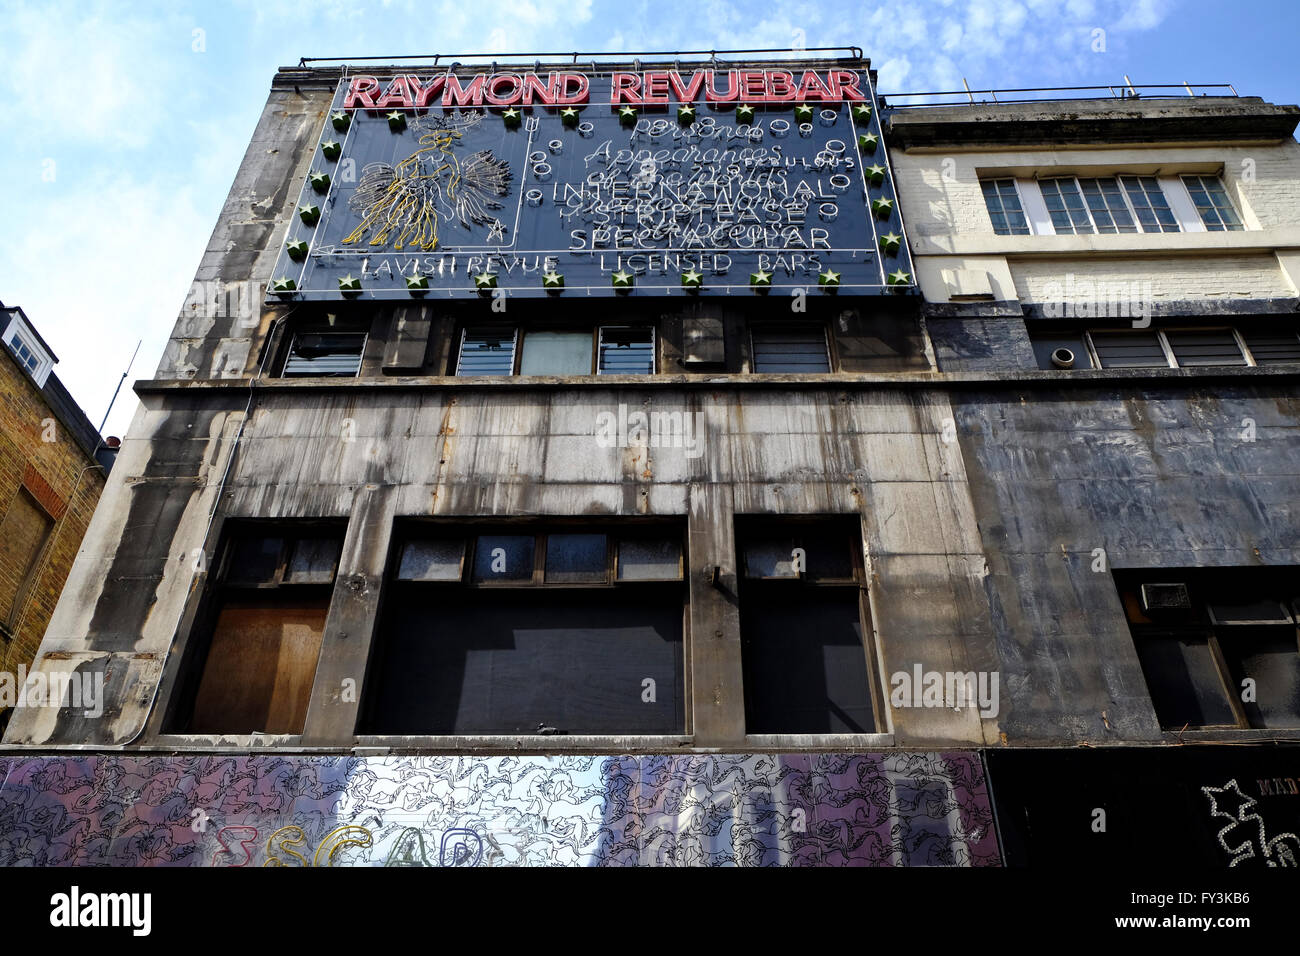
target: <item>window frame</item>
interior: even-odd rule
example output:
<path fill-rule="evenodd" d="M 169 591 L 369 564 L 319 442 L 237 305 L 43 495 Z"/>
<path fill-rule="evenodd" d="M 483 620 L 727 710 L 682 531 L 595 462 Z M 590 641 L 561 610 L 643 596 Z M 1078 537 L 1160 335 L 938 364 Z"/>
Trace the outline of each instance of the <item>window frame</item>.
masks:
<path fill-rule="evenodd" d="M 749 324 L 745 334 L 749 351 L 747 358 L 749 374 L 772 375 L 818 375 L 835 374 L 838 369 L 838 357 L 834 346 L 835 338 L 828 328 L 825 322 L 815 321 L 800 323 L 791 323 L 787 321 L 761 320 Z M 785 330 L 806 330 L 817 329 L 821 334 L 827 362 L 826 371 L 806 372 L 761 372 L 757 370 L 757 354 L 754 343 L 754 332 Z"/>
<path fill-rule="evenodd" d="M 1124 572 L 1124 579 L 1116 582 L 1135 651 L 1142 641 L 1184 638 L 1202 639 L 1206 642 L 1222 694 L 1233 717 L 1233 723 L 1189 725 L 1179 728 L 1161 726 L 1162 732 L 1171 733 L 1206 731 L 1289 731 L 1300 727 L 1300 710 L 1296 714 L 1296 723 L 1290 727 L 1268 727 L 1251 723 L 1223 643 L 1234 632 L 1258 632 L 1260 628 L 1276 627 L 1280 633 L 1289 630 L 1294 643 L 1294 651 L 1300 658 L 1300 601 L 1285 597 L 1292 589 L 1278 577 L 1255 593 L 1262 599 L 1277 603 L 1290 621 L 1218 621 L 1212 609 L 1221 594 L 1238 585 L 1229 574 L 1222 580 L 1213 572 L 1233 569 L 1208 569 L 1181 569 L 1158 572 L 1166 578 L 1180 576 L 1186 579 L 1191 595 L 1191 608 L 1180 612 L 1171 620 L 1152 618 L 1137 605 L 1130 606 L 1126 597 L 1136 601 L 1142 583 L 1154 583 L 1157 579 L 1143 573 Z M 1151 681 L 1143 668 L 1143 676 L 1152 707 L 1160 721 Z M 1207 577 L 1213 597 L 1205 596 Z"/>
<path fill-rule="evenodd" d="M 847 732 L 846 736 L 871 737 L 892 733 L 892 718 L 883 662 L 870 601 L 867 560 L 861 527 L 851 528 L 850 523 L 856 515 L 798 515 L 794 516 L 738 514 L 734 518 L 735 571 L 737 582 L 737 596 L 742 614 L 746 591 L 756 587 L 788 592 L 793 596 L 810 589 L 834 592 L 856 591 L 864 661 L 874 730 L 865 732 Z M 747 546 L 764 537 L 789 536 L 799 546 L 803 536 L 832 533 L 840 530 L 847 534 L 852 566 L 852 578 L 811 577 L 807 572 L 791 576 L 748 576 L 745 557 Z M 744 711 L 747 738 L 770 738 L 774 733 L 750 729 L 749 682 L 746 681 Z M 744 661 L 745 634 L 740 632 L 743 675 L 749 676 L 748 665 Z M 777 732 L 776 737 L 800 737 L 808 734 Z M 819 732 L 812 736 L 828 736 Z"/>
<path fill-rule="evenodd" d="M 1235 205 L 1221 174 L 1184 173 L 1177 176 L 1187 194 L 1189 200 L 1207 232 L 1227 232 L 1246 231 L 1245 219 Z M 1206 219 L 1205 212 L 1197 205 L 1186 180 L 1193 179 L 1201 181 L 1199 185 L 1211 202 L 1210 208 L 1216 215 L 1219 221 L 1217 229 Z M 1219 207 L 1213 203 L 1213 192 L 1202 184 L 1207 181 L 1213 183 L 1221 191 L 1228 208 L 1236 219 L 1235 227 L 1223 222 Z"/>
<path fill-rule="evenodd" d="M 520 326 L 490 325 L 473 325 L 467 324 L 461 327 L 456 354 L 456 364 L 452 373 L 452 377 L 480 377 L 469 373 L 462 373 L 461 369 L 464 358 L 464 346 L 469 332 L 473 330 L 477 333 L 510 331 L 512 338 L 511 371 L 507 374 L 512 377 L 518 374 L 521 350 L 520 345 Z"/>
<path fill-rule="evenodd" d="M 326 624 L 333 605 L 347 532 L 347 518 L 305 518 L 301 519 L 230 519 L 222 530 L 217 557 L 213 560 L 188 632 L 178 674 L 169 687 L 159 733 L 162 738 L 208 736 L 214 732 L 194 729 L 195 712 L 218 632 L 221 614 L 232 603 L 266 599 L 278 591 L 300 600 L 310 598 L 324 602 Z M 285 576 L 298 540 L 330 537 L 339 543 L 330 581 L 285 581 Z M 275 567 L 269 582 L 242 582 L 229 580 L 229 573 L 239 541 L 276 538 L 282 539 Z M 249 737 L 296 738 L 306 731 L 305 714 L 303 730 L 265 733 L 261 731 L 220 731 L 222 737 Z M 314 688 L 320 674 L 318 658 L 310 686 Z M 322 648 L 326 636 L 322 629 Z"/>
<path fill-rule="evenodd" d="M 658 373 L 659 362 L 657 353 L 659 344 L 657 333 L 654 325 L 611 325 L 601 324 L 596 327 L 596 338 L 594 360 L 595 370 L 594 374 L 599 375 L 619 374 L 654 375 Z M 650 359 L 651 367 L 649 373 L 606 372 L 603 368 L 603 348 L 606 330 L 648 331 L 650 338 Z"/>
<path fill-rule="evenodd" d="M 1021 180 L 1013 176 L 983 177 L 979 181 L 986 212 L 995 235 L 1004 236 L 1036 235 L 1036 231 L 1026 203 L 1026 198 L 1021 189 Z M 988 198 L 984 191 L 985 182 L 992 183 L 998 190 L 998 184 L 1009 180 L 1012 183 L 1020 209 L 1020 213 L 1025 221 L 1027 232 L 1023 233 L 1011 231 L 1005 232 L 999 232 L 992 220 L 992 211 L 988 206 Z M 1005 205 L 999 192 L 999 201 L 1003 206 L 1002 215 L 1006 215 Z"/>
<path fill-rule="evenodd" d="M 1083 330 L 1082 335 L 1094 370 L 1115 370 L 1118 366 L 1105 366 L 1101 361 L 1093 340 L 1094 333 L 1123 335 L 1130 334 L 1155 334 L 1165 355 L 1166 363 L 1165 368 L 1215 368 L 1256 367 L 1256 363 L 1239 328 L 1232 326 L 1180 326 L 1140 329 L 1097 327 Z M 1228 331 L 1245 361 L 1244 365 L 1218 365 L 1204 366 L 1179 364 L 1176 354 L 1167 334 L 1171 332 L 1217 332 Z M 1162 366 L 1137 366 L 1136 369 L 1158 368 Z"/>
<path fill-rule="evenodd" d="M 1178 217 L 1159 177 L 1116 172 L 1110 174 L 1081 177 L 1077 175 L 1049 175 L 1036 177 L 1034 181 L 1041 193 L 1045 182 L 1059 183 L 1063 181 L 1071 182 L 1087 216 L 1091 232 L 1072 231 L 1064 232 L 1059 229 L 1055 222 L 1051 222 L 1054 235 L 1153 235 L 1187 231 Z M 1105 179 L 1113 180 L 1133 226 L 1132 231 L 1102 231 L 1098 226 L 1094 211 L 1083 188 L 1083 181 L 1098 182 Z M 1152 230 L 1145 227 L 1132 200 L 1125 179 L 1150 179 L 1154 181 L 1174 222 L 1175 229 Z M 1140 187 L 1146 196 L 1145 186 Z"/>
<path fill-rule="evenodd" d="M 359 378 L 364 364 L 366 350 L 370 343 L 370 332 L 364 329 L 315 328 L 305 327 L 291 330 L 285 348 L 283 361 L 279 365 L 279 378 Z M 349 374 L 333 374 L 327 375 L 295 373 L 289 373 L 289 365 L 295 354 L 295 348 L 300 336 L 342 336 L 345 335 L 361 335 L 361 344 L 357 353 L 356 370 Z"/>
<path fill-rule="evenodd" d="M 10 353 L 12 357 L 35 381 L 38 387 L 44 388 L 55 363 L 53 355 L 43 346 L 35 332 L 26 322 L 22 314 L 16 309 L 10 312 L 9 320 L 5 325 L 3 333 L 4 346 Z M 12 338 L 17 338 L 22 346 L 37 362 L 35 369 L 21 355 L 11 342 Z"/>

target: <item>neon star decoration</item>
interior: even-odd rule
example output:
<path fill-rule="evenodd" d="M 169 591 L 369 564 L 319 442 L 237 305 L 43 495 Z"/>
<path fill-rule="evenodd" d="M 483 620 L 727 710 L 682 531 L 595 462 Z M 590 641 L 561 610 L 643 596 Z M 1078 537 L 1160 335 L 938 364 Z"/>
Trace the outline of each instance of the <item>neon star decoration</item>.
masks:
<path fill-rule="evenodd" d="M 360 279 L 349 274 L 348 276 L 339 277 L 338 281 L 339 291 L 345 293 L 359 293 L 361 290 L 361 283 Z"/>
<path fill-rule="evenodd" d="M 438 246 L 441 223 L 450 218 L 464 226 L 489 225 L 498 218 L 491 212 L 504 206 L 498 198 L 508 195 L 511 177 L 508 161 L 498 160 L 490 150 L 481 150 L 462 160 L 455 151 L 466 132 L 481 123 L 482 113 L 457 113 L 453 115 L 421 118 L 414 123 L 421 147 L 395 165 L 376 163 L 365 166 L 348 208 L 362 221 L 342 242 L 350 245 L 366 239 L 371 246 L 384 246 L 395 233 L 394 250 L 412 247 L 430 251 Z"/>
<path fill-rule="evenodd" d="M 615 289 L 625 290 L 629 290 L 633 287 L 634 279 L 633 274 L 620 270 L 612 274 L 612 284 Z"/>
<path fill-rule="evenodd" d="M 396 132 L 400 132 L 405 129 L 407 122 L 405 114 L 400 111 L 394 111 L 386 114 L 386 116 L 390 129 Z"/>
<path fill-rule="evenodd" d="M 271 290 L 274 294 L 281 295 L 288 295 L 293 293 L 296 288 L 296 284 L 293 279 L 286 277 L 281 277 L 274 280 L 271 285 Z"/>
<path fill-rule="evenodd" d="M 893 232 L 879 236 L 878 242 L 879 246 L 884 255 L 895 255 L 901 250 L 901 236 Z"/>
<path fill-rule="evenodd" d="M 892 273 L 887 276 L 887 283 L 890 285 L 901 285 L 910 284 L 911 278 L 909 274 L 901 269 Z"/>
<path fill-rule="evenodd" d="M 486 270 L 485 272 L 473 276 L 476 288 L 480 291 L 490 290 L 497 287 L 497 274 Z"/>
<path fill-rule="evenodd" d="M 878 218 L 884 219 L 889 218 L 892 214 L 895 202 L 891 199 L 879 198 L 872 201 L 872 210 Z"/>
<path fill-rule="evenodd" d="M 321 193 L 326 193 L 330 185 L 330 178 L 327 173 L 319 171 L 313 171 L 309 177 L 309 181 L 314 191 Z"/>
<path fill-rule="evenodd" d="M 872 186 L 879 186 L 883 184 L 885 177 L 885 169 L 877 163 L 864 169 L 864 174 Z"/>
<path fill-rule="evenodd" d="M 516 108 L 512 107 L 503 111 L 501 115 L 504 125 L 508 128 L 516 128 L 521 124 L 522 120 L 521 112 Z"/>
<path fill-rule="evenodd" d="M 702 287 L 703 279 L 703 274 L 693 269 L 681 273 L 681 283 L 683 288 L 697 290 Z"/>
<path fill-rule="evenodd" d="M 870 120 L 872 113 L 871 106 L 864 104 L 855 104 L 852 109 L 852 113 L 854 120 L 861 122 L 865 122 Z"/>
<path fill-rule="evenodd" d="M 695 121 L 697 112 L 695 107 L 690 104 L 684 104 L 678 108 L 677 117 L 680 124 L 685 125 L 690 125 Z"/>
<path fill-rule="evenodd" d="M 321 144 L 321 151 L 324 158 L 330 161 L 334 161 L 338 160 L 341 154 L 341 145 L 336 141 L 330 140 Z"/>
<path fill-rule="evenodd" d="M 337 131 L 342 132 L 346 132 L 350 125 L 351 118 L 349 113 L 342 111 L 335 111 L 330 117 L 333 128 Z"/>
<path fill-rule="evenodd" d="M 810 105 L 804 103 L 795 107 L 794 112 L 795 119 L 799 122 L 809 122 L 813 119 L 814 111 Z"/>
<path fill-rule="evenodd" d="M 818 278 L 819 286 L 831 288 L 837 288 L 840 284 L 841 278 L 841 274 L 830 269 L 826 269 L 818 274 Z"/>
<path fill-rule="evenodd" d="M 879 138 L 876 134 L 872 133 L 859 135 L 858 140 L 858 144 L 860 151 L 869 155 L 874 154 L 878 146 Z"/>
<path fill-rule="evenodd" d="M 736 108 L 736 121 L 742 123 L 753 123 L 755 116 L 755 108 L 747 104 L 742 104 Z"/>
<path fill-rule="evenodd" d="M 750 284 L 752 288 L 758 291 L 767 291 L 771 286 L 772 273 L 761 270 L 750 274 Z"/>
<path fill-rule="evenodd" d="M 563 125 L 567 127 L 575 127 L 579 124 L 580 113 L 575 107 L 567 107 L 560 110 L 560 116 Z"/>
<path fill-rule="evenodd" d="M 621 123 L 626 126 L 634 124 L 637 118 L 637 112 L 633 107 L 625 105 L 618 110 L 618 115 Z"/>
<path fill-rule="evenodd" d="M 300 240 L 293 240 L 286 243 L 286 249 L 290 258 L 294 261 L 303 261 L 307 256 L 309 247 L 307 242 Z"/>
<path fill-rule="evenodd" d="M 320 210 L 317 205 L 308 204 L 298 207 L 298 212 L 303 223 L 309 226 L 314 226 L 320 217 Z"/>
<path fill-rule="evenodd" d="M 543 287 L 549 291 L 558 291 L 564 287 L 564 278 L 562 274 L 551 272 L 544 272 L 542 279 Z"/>
<path fill-rule="evenodd" d="M 406 288 L 413 295 L 419 295 L 427 292 L 429 288 L 428 277 L 420 274 L 416 272 L 406 278 Z"/>

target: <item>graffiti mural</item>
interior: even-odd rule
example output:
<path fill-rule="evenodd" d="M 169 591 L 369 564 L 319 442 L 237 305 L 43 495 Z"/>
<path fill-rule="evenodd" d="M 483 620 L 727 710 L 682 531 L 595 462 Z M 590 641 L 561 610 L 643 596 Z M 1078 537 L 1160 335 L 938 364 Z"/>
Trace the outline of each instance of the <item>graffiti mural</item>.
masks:
<path fill-rule="evenodd" d="M 672 866 L 749 866 L 996 865 L 1000 862 L 984 775 L 977 753 L 931 753 L 575 756 L 438 756 L 336 757 L 197 755 L 5 756 L 0 762 L 0 865 L 273 867 L 384 866 L 406 867 L 667 865 Z"/>

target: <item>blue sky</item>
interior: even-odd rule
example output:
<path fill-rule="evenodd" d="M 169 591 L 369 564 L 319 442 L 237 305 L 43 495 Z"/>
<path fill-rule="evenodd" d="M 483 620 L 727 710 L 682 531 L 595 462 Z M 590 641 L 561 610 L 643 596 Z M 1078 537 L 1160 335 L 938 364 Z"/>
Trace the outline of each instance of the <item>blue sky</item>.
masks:
<path fill-rule="evenodd" d="M 0 54 L 5 142 L 0 157 L 3 222 L 0 238 L 0 301 L 23 307 L 61 360 L 56 371 L 97 424 L 138 339 L 144 339 L 131 380 L 152 375 L 257 121 L 275 70 L 302 57 L 564 50 L 598 51 L 859 45 L 879 70 L 881 92 L 955 89 L 964 77 L 974 89 L 1123 83 L 1235 83 L 1239 93 L 1288 104 L 1300 101 L 1295 39 L 1300 26 L 1300 4 L 1291 0 L 1020 0 L 834 0 L 748 3 L 735 0 L 482 0 L 451 2 L 257 0 L 224 4 L 185 3 L 0 2 Z M 136 405 L 134 394 L 124 390 L 105 431 L 123 434 Z"/>

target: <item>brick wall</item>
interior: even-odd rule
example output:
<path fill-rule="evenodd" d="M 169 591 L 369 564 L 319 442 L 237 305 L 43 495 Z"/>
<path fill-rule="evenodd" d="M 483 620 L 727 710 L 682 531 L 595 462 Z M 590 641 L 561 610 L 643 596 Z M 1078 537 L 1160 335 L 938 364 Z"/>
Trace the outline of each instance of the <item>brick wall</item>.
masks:
<path fill-rule="evenodd" d="M 94 463 L 51 411 L 34 382 L 6 355 L 0 355 L 0 522 L 23 487 L 54 520 L 53 530 L 35 565 L 35 577 L 15 613 L 13 631 L 0 636 L 0 671 L 16 673 L 20 663 L 30 667 L 60 594 L 104 484 L 102 470 L 82 471 Z M 11 596 L 22 584 L 22 569 L 15 566 L 23 548 L 13 555 L 0 551 L 0 593 Z M 7 716 L 0 710 L 0 724 Z"/>

